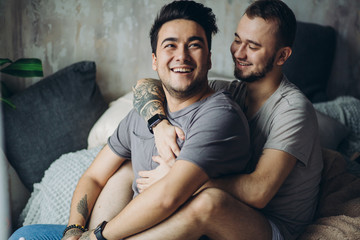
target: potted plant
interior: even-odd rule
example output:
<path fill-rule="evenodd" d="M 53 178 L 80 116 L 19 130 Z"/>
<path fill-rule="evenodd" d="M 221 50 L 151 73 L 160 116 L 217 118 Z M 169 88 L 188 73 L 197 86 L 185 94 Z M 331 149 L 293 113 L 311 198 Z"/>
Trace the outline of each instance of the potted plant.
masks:
<path fill-rule="evenodd" d="M 29 77 L 42 77 L 43 73 L 42 64 L 40 59 L 32 58 L 23 58 L 19 59 L 14 62 L 9 59 L 5 58 L 0 58 L 0 72 L 14 76 L 26 78 Z M 7 89 L 7 88 L 3 82 L 1 80 L 1 95 L 0 100 L 6 103 L 10 106 L 14 108 L 16 107 L 7 99 L 9 96 Z"/>

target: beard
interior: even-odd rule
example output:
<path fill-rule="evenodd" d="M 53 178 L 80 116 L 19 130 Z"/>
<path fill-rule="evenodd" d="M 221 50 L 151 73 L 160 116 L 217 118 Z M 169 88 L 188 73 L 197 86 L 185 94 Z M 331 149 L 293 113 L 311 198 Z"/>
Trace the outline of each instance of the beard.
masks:
<path fill-rule="evenodd" d="M 198 78 L 190 84 L 187 88 L 183 89 L 175 88 L 170 84 L 166 81 L 162 81 L 162 83 L 164 87 L 171 96 L 177 99 L 187 99 L 192 97 L 204 90 L 208 84 L 207 78 L 203 76 L 203 77 Z"/>
<path fill-rule="evenodd" d="M 234 71 L 234 76 L 238 79 L 245 82 L 254 82 L 265 77 L 267 73 L 271 71 L 273 68 L 273 64 L 275 60 L 275 53 L 273 56 L 269 58 L 264 68 L 257 72 L 253 72 L 249 74 L 251 75 L 245 76 L 243 73 L 243 71 L 235 67 L 237 66 L 235 64 Z M 235 58 L 234 61 L 235 63 Z"/>

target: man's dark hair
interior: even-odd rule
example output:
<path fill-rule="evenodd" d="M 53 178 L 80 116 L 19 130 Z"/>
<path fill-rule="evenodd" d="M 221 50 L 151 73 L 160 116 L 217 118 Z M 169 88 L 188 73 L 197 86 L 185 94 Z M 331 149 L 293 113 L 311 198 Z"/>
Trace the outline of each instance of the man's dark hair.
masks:
<path fill-rule="evenodd" d="M 180 0 L 182 1 L 175 1 L 163 6 L 160 11 L 156 18 L 150 31 L 150 36 L 152 51 L 152 53 L 156 54 L 158 35 L 159 31 L 163 24 L 170 21 L 174 20 L 179 19 L 191 20 L 197 23 L 204 29 L 206 36 L 208 44 L 209 52 L 211 49 L 211 44 L 212 34 L 217 34 L 218 30 L 216 23 L 216 18 L 211 8 L 205 7 L 203 4 L 192 1 Z"/>
<path fill-rule="evenodd" d="M 276 21 L 278 24 L 278 31 L 277 33 L 279 42 L 277 46 L 278 48 L 286 46 L 292 47 L 295 38 L 296 30 L 297 25 L 295 16 L 293 12 L 285 3 L 280 0 L 258 0 L 253 3 L 246 9 L 245 14 L 251 19 L 255 17 L 259 17 L 264 19 L 266 21 Z"/>

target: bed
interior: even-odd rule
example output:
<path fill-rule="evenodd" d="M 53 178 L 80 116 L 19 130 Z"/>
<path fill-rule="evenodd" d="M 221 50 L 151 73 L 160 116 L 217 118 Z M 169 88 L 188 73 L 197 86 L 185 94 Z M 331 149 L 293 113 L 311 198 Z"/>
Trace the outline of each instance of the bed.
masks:
<path fill-rule="evenodd" d="M 18 191 L 11 191 L 11 197 L 13 220 L 13 230 L 23 225 L 39 223 L 67 224 L 72 193 L 79 178 L 117 126 L 118 122 L 132 109 L 132 92 L 127 94 L 108 104 L 103 97 L 96 82 L 96 63 L 91 61 L 82 61 L 71 64 L 10 98 L 18 109 L 4 108 L 5 151 L 11 173 L 10 186 Z M 300 23 L 294 47 L 294 55 L 284 68 L 286 74 L 306 95 L 313 103 L 317 113 L 324 159 L 324 168 L 321 186 L 321 193 L 317 211 L 313 222 L 298 239 L 360 239 L 360 164 L 356 162 L 360 146 L 360 100 L 351 96 L 339 96 L 333 99 L 327 99 L 326 86 L 334 56 L 335 42 L 335 33 L 332 28 L 306 23 Z M 211 79 L 226 79 L 226 77 L 211 73 Z M 312 53 L 311 61 L 305 53 Z M 308 35 L 320 37 L 310 39 Z"/>

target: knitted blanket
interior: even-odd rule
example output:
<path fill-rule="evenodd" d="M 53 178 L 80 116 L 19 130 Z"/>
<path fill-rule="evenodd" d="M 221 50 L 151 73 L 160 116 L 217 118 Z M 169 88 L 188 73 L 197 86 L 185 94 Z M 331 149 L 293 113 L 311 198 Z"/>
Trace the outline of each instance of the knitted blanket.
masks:
<path fill-rule="evenodd" d="M 336 120 L 337 120 L 350 129 L 350 133 L 348 137 L 339 145 L 338 151 L 345 156 L 349 158 L 356 152 L 360 152 L 360 100 L 350 96 L 341 96 L 332 101 L 314 104 L 315 109 Z"/>
<path fill-rule="evenodd" d="M 340 153 L 331 150 L 323 149 L 324 166 L 321 185 L 320 197 L 314 223 L 308 226 L 298 240 L 341 239 L 352 240 L 356 240 L 360 239 L 360 178 L 355 176 L 346 171 L 346 162 Z"/>
<path fill-rule="evenodd" d="M 37 224 L 67 224 L 70 213 L 70 205 L 73 193 L 79 179 L 83 173 L 91 163 L 102 147 L 98 147 L 88 150 L 82 150 L 75 152 L 62 155 L 58 160 L 54 161 L 45 173 L 41 182 L 34 184 L 34 189 L 29 200 L 20 216 L 19 222 L 24 225 Z"/>

